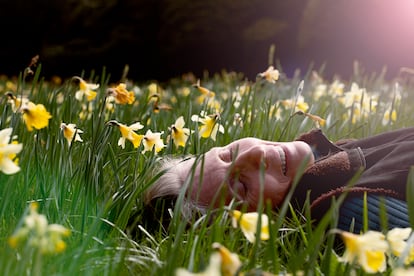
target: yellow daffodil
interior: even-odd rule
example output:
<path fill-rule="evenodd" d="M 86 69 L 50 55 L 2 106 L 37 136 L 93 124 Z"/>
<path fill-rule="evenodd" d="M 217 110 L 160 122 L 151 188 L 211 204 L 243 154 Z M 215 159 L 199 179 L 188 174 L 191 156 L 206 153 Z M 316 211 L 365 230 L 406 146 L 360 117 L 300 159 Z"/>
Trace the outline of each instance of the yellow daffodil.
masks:
<path fill-rule="evenodd" d="M 348 110 L 348 114 L 345 115 L 345 119 L 352 118 L 352 123 L 354 124 L 361 120 L 365 119 L 372 113 L 376 111 L 378 104 L 378 95 L 372 93 L 368 93 L 365 88 L 360 88 L 357 83 L 352 83 L 350 91 L 345 92 L 343 97 L 339 98 L 339 102 L 343 104 Z"/>
<path fill-rule="evenodd" d="M 308 103 L 304 101 L 304 97 L 301 95 L 300 95 L 295 99 L 291 99 L 281 100 L 280 102 L 282 106 L 288 109 L 289 108 L 293 108 L 300 111 L 305 112 L 309 109 L 309 107 Z"/>
<path fill-rule="evenodd" d="M 201 86 L 200 84 L 200 80 L 198 80 L 197 83 L 193 84 L 193 87 L 197 88 L 197 89 L 201 94 L 202 95 L 205 97 L 213 97 L 215 96 L 215 92 L 212 91 L 206 88 Z"/>
<path fill-rule="evenodd" d="M 276 82 L 279 78 L 280 74 L 278 70 L 273 67 L 275 66 L 269 66 L 267 70 L 263 72 L 258 74 L 258 76 L 263 78 L 267 80 L 268 82 L 272 83 L 276 83 Z"/>
<path fill-rule="evenodd" d="M 191 89 L 188 87 L 181 87 L 177 89 L 178 96 L 179 95 L 185 97 L 186 97 L 191 93 Z"/>
<path fill-rule="evenodd" d="M 297 114 L 303 115 L 309 118 L 313 121 L 314 121 L 316 125 L 318 128 L 325 125 L 326 124 L 326 120 L 318 116 L 313 114 L 300 111 L 297 112 Z"/>
<path fill-rule="evenodd" d="M 24 225 L 15 232 L 8 240 L 9 244 L 12 248 L 16 248 L 21 243 L 27 240 L 28 245 L 39 250 L 43 254 L 47 254 L 60 253 L 65 250 L 67 244 L 63 241 L 63 237 L 66 237 L 70 235 L 70 230 L 58 224 L 48 224 L 47 217 L 37 212 L 38 207 L 38 203 L 31 203 L 29 213 L 24 219 Z"/>
<path fill-rule="evenodd" d="M 73 79 L 77 79 L 79 82 L 79 89 L 75 94 L 75 98 L 80 101 L 82 100 L 84 95 L 86 96 L 87 100 L 87 101 L 91 101 L 95 99 L 97 95 L 97 92 L 93 90 L 95 90 L 99 88 L 99 84 L 87 83 L 86 81 L 79 77 L 73 77 Z"/>
<path fill-rule="evenodd" d="M 330 85 L 328 90 L 328 94 L 332 95 L 333 96 L 342 96 L 344 92 L 344 90 L 345 84 L 336 79 Z"/>
<path fill-rule="evenodd" d="M 390 124 L 388 123 L 393 123 L 397 121 L 397 113 L 395 109 L 393 109 L 391 110 L 390 108 L 386 110 L 383 117 L 382 124 L 385 125 Z"/>
<path fill-rule="evenodd" d="M 236 253 L 233 253 L 230 251 L 224 246 L 219 243 L 215 242 L 214 244 L 213 242 L 213 248 L 217 250 L 220 254 L 221 258 L 221 271 L 223 276 L 230 276 L 237 275 L 238 272 L 242 264 L 239 257 Z"/>
<path fill-rule="evenodd" d="M 13 93 L 9 92 L 6 93 L 6 94 L 8 98 L 8 101 L 11 105 L 13 112 L 17 112 L 22 106 L 26 105 L 29 101 L 29 100 L 26 96 L 22 96 L 16 97 Z"/>
<path fill-rule="evenodd" d="M 135 100 L 135 95 L 133 91 L 128 91 L 126 88 L 126 84 L 124 83 L 120 83 L 119 85 L 114 88 L 112 88 L 108 90 L 108 94 L 114 97 L 115 101 L 115 103 L 124 105 L 127 104 L 133 104 L 133 103 Z"/>
<path fill-rule="evenodd" d="M 147 151 L 152 151 L 153 147 L 155 149 L 155 153 L 157 153 L 161 151 L 165 146 L 163 141 L 161 138 L 161 134 L 162 136 L 163 132 L 157 132 L 153 133 L 149 128 L 143 138 L 144 151 L 143 149 L 142 153 L 144 153 Z"/>
<path fill-rule="evenodd" d="M 163 92 L 162 88 L 156 83 L 152 82 L 154 83 L 149 84 L 148 86 L 149 94 L 149 98 L 150 98 L 154 95 L 158 94 L 159 95 Z"/>
<path fill-rule="evenodd" d="M 200 92 L 200 96 L 197 97 L 196 102 L 199 104 L 204 104 L 206 103 L 208 107 L 214 108 L 217 109 L 220 107 L 220 103 L 216 100 L 215 99 L 215 92 L 212 91 L 204 87 L 200 86 L 200 80 L 198 80 L 196 84 L 193 84 L 193 87 L 198 88 L 196 89 Z"/>
<path fill-rule="evenodd" d="M 221 271 L 221 254 L 218 252 L 214 252 L 210 257 L 208 266 L 206 267 L 204 271 L 198 272 L 191 272 L 186 269 L 182 268 L 178 268 L 175 272 L 175 276 L 222 276 Z"/>
<path fill-rule="evenodd" d="M 80 136 L 83 132 L 82 130 L 77 128 L 75 124 L 69 123 L 70 124 L 61 123 L 61 125 L 60 127 L 62 131 L 64 136 L 66 139 L 68 143 L 69 148 L 73 140 L 75 143 L 76 141 L 83 142 L 82 138 Z"/>
<path fill-rule="evenodd" d="M 185 122 L 183 116 L 180 116 L 171 127 L 171 136 L 176 147 L 180 146 L 184 147 L 187 141 L 190 134 L 190 130 L 188 128 L 184 128 Z"/>
<path fill-rule="evenodd" d="M 406 227 L 408 228 L 396 228 L 392 229 L 386 234 L 386 238 L 389 244 L 392 254 L 398 257 L 400 257 L 407 246 L 407 240 L 410 236 L 412 232 L 412 228 Z M 412 245 L 406 260 L 405 261 L 406 265 L 414 261 L 414 248 Z"/>
<path fill-rule="evenodd" d="M 125 141 L 128 140 L 133 144 L 134 148 L 138 148 L 139 147 L 144 136 L 144 135 L 137 134 L 135 131 L 142 129 L 144 126 L 138 122 L 134 123 L 129 126 L 120 123 L 114 120 L 110 120 L 107 124 L 112 125 L 114 125 L 118 127 L 121 133 L 121 137 L 118 141 L 118 145 L 122 147 L 124 150 L 125 146 Z"/>
<path fill-rule="evenodd" d="M 33 128 L 37 129 L 41 129 L 48 126 L 49 122 L 49 119 L 53 117 L 50 114 L 42 104 L 35 104 L 29 101 L 26 105 L 22 106 L 21 110 L 23 114 L 23 119 L 25 123 L 28 130 L 29 131 L 33 131 Z"/>
<path fill-rule="evenodd" d="M 384 272 L 386 268 L 386 256 L 385 254 L 388 249 L 388 245 L 385 240 L 385 236 L 380 232 L 374 231 L 369 231 L 361 235 L 357 235 L 349 232 L 342 231 L 340 234 L 346 248 L 344 253 L 340 260 L 344 262 L 351 263 L 357 262 L 366 272 L 371 273 Z"/>
<path fill-rule="evenodd" d="M 12 174 L 17 173 L 21 168 L 17 165 L 17 161 L 16 156 L 22 149 L 22 144 L 19 144 L 11 140 L 11 136 L 13 129 L 11 128 L 7 128 L 0 131 L 0 171 L 6 174 Z"/>
<path fill-rule="evenodd" d="M 235 229 L 238 225 L 249 242 L 254 243 L 256 239 L 257 228 L 259 220 L 259 215 L 261 221 L 260 238 L 262 240 L 269 240 L 269 220 L 267 214 L 260 214 L 256 212 L 243 213 L 237 210 L 234 210 L 230 213 L 232 217 L 232 224 Z"/>
<path fill-rule="evenodd" d="M 159 113 L 161 109 L 162 110 L 172 110 L 172 107 L 168 104 L 164 103 L 160 103 L 159 100 L 157 100 L 153 102 L 153 112 L 155 113 Z"/>
<path fill-rule="evenodd" d="M 199 128 L 199 135 L 204 138 L 209 138 L 209 137 L 214 141 L 216 140 L 217 132 L 225 133 L 224 132 L 224 128 L 219 122 L 219 118 L 220 118 L 219 114 L 214 114 L 209 116 L 207 115 L 203 115 L 202 113 L 203 118 L 197 115 L 193 115 L 191 118 L 192 121 L 199 122 L 202 124 Z"/>

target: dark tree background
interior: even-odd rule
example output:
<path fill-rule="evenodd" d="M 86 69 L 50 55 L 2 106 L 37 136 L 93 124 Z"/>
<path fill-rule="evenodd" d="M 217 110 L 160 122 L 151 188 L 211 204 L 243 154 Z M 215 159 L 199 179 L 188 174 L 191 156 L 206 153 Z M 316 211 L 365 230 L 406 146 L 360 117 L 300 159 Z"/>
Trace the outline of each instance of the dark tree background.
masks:
<path fill-rule="evenodd" d="M 43 75 L 48 76 L 54 75 L 71 76 L 95 69 L 99 72 L 105 66 L 112 75 L 120 76 L 126 63 L 130 66 L 129 77 L 138 80 L 156 79 L 163 80 L 191 71 L 199 75 L 205 69 L 212 73 L 225 69 L 243 72 L 250 78 L 267 68 L 269 46 L 276 45 L 275 56 L 288 74 L 297 68 L 306 70 L 312 61 L 318 67 L 326 62 L 326 74 L 338 73 L 347 76 L 352 70 L 352 62 L 357 59 L 370 70 L 379 71 L 385 64 L 393 74 L 403 66 L 414 66 L 414 6 L 407 0 L 394 1 L 390 0 L 307 0 L 154 0 L 68 0 L 64 1 L 40 0 L 19 0 L 9 1 L 1 0 L 0 13 L 0 23 L 2 27 L 0 47 L 0 74 L 17 75 L 29 62 L 32 56 L 39 54 Z"/>

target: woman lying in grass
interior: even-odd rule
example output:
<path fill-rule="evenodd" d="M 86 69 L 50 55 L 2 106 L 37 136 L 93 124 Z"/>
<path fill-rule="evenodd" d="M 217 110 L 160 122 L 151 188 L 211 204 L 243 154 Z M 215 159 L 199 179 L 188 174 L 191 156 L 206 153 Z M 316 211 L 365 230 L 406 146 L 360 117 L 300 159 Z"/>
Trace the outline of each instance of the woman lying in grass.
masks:
<path fill-rule="evenodd" d="M 387 224 L 389 228 L 409 226 L 406 199 L 406 187 L 409 170 L 414 164 L 414 128 L 405 128 L 358 140 L 342 140 L 332 144 L 319 128 L 302 135 L 292 142 L 280 143 L 251 138 L 244 138 L 231 143 L 226 146 L 213 148 L 199 158 L 190 158 L 183 160 L 165 159 L 160 168 L 165 172 L 148 190 L 146 194 L 147 206 L 152 206 L 160 199 L 167 199 L 171 205 L 184 188 L 183 214 L 189 216 L 195 210 L 203 212 L 209 208 L 214 208 L 234 202 L 235 208 L 256 212 L 262 194 L 264 203 L 276 209 L 282 204 L 290 189 L 295 189 L 291 201 L 295 208 L 302 211 L 306 200 L 310 200 L 312 218 L 319 220 L 330 207 L 333 197 L 337 198 L 346 191 L 347 195 L 340 209 L 338 228 L 348 230 L 352 224 L 354 232 L 359 232 L 363 225 L 364 194 L 367 193 L 369 228 L 373 230 L 381 229 L 380 210 L 385 206 L 387 218 Z M 296 176 L 300 177 L 297 185 L 293 185 Z"/>

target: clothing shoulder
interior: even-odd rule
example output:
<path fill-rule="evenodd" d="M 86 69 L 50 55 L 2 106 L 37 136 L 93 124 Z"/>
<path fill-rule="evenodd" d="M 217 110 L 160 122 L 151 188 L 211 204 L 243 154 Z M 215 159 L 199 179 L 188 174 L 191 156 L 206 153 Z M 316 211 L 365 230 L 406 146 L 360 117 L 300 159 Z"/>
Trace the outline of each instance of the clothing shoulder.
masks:
<path fill-rule="evenodd" d="M 296 140 L 298 141 L 302 141 L 310 145 L 313 151 L 316 156 L 321 156 L 328 155 L 328 154 L 341 151 L 342 149 L 335 144 L 330 141 L 323 133 L 321 129 L 314 129 L 306 133 L 300 135 Z"/>

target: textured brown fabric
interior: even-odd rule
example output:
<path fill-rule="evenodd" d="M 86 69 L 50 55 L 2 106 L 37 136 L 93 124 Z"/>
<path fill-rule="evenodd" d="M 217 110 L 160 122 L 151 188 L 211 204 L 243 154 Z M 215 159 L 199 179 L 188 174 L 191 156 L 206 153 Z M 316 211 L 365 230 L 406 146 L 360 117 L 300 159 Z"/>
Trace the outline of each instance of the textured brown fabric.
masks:
<path fill-rule="evenodd" d="M 414 128 L 405 128 L 358 140 L 343 140 L 338 144 L 330 142 L 320 129 L 302 135 L 297 139 L 309 143 L 317 157 L 315 164 L 304 173 L 295 190 L 292 199 L 293 203 L 301 209 L 306 199 L 309 192 L 312 209 L 312 216 L 316 218 L 321 217 L 331 204 L 332 197 L 337 197 L 347 191 L 349 196 L 361 196 L 365 193 L 386 196 L 406 200 L 406 186 L 409 170 L 414 164 Z M 354 182 L 351 188 L 346 188 L 350 183 L 352 178 Z"/>

